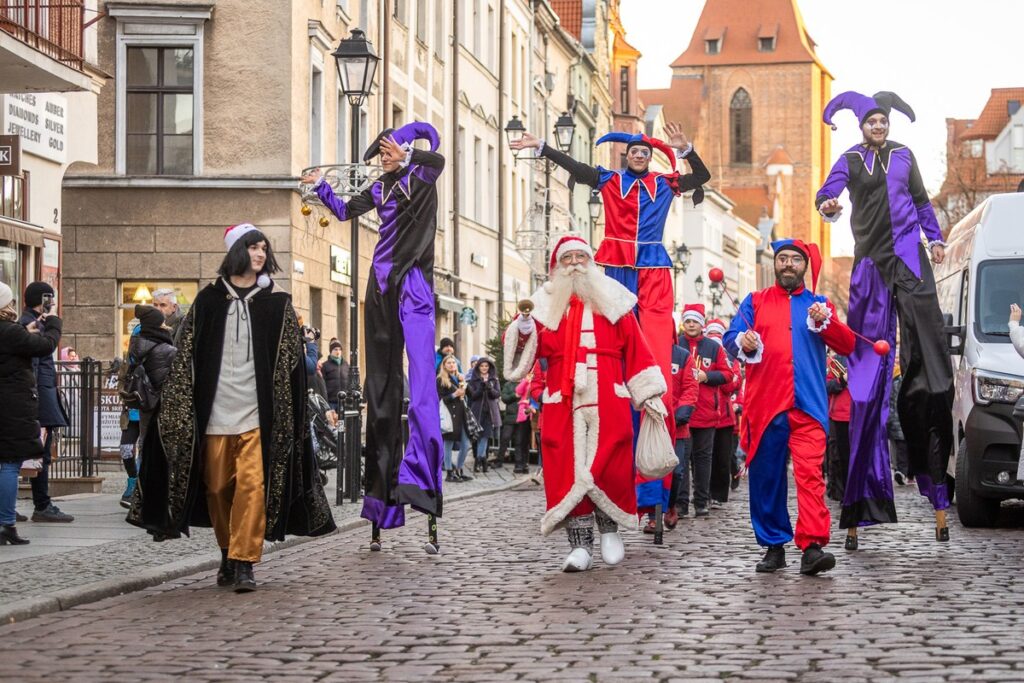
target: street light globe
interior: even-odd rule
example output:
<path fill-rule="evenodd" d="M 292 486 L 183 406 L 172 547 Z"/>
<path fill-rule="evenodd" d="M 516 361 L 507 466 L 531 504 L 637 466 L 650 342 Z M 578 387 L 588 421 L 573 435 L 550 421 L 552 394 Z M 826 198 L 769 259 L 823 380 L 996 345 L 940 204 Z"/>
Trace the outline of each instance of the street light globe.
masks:
<path fill-rule="evenodd" d="M 679 268 L 685 273 L 687 270 L 691 260 L 691 253 L 686 244 L 684 243 L 676 248 L 675 259 Z"/>
<path fill-rule="evenodd" d="M 702 297 L 703 292 L 704 288 L 704 283 L 702 275 L 698 275 L 694 282 L 695 289 L 697 293 L 698 297 Z"/>
<path fill-rule="evenodd" d="M 600 218 L 603 207 L 603 205 L 598 192 L 594 191 L 591 194 L 588 204 L 588 208 L 591 219 L 595 221 Z"/>
<path fill-rule="evenodd" d="M 505 127 L 505 132 L 507 137 L 507 141 L 511 148 L 512 143 L 520 141 L 527 130 L 517 115 L 513 115 Z M 518 150 L 512 149 L 514 156 L 518 156 Z"/>
<path fill-rule="evenodd" d="M 572 145 L 576 126 L 572 118 L 568 112 L 563 112 L 555 124 L 555 134 L 557 143 L 560 149 L 564 152 L 568 152 Z"/>
<path fill-rule="evenodd" d="M 379 58 L 362 30 L 354 29 L 349 37 L 341 40 L 337 49 L 333 54 L 341 83 L 341 88 L 351 105 L 360 106 L 371 90 Z"/>

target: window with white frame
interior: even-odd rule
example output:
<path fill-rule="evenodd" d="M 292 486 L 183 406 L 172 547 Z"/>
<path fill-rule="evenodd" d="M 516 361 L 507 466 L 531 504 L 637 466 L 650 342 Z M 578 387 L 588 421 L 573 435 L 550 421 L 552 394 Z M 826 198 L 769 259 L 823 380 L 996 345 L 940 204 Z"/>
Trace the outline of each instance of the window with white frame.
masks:
<path fill-rule="evenodd" d="M 434 28 L 434 53 L 439 57 L 444 57 L 446 46 L 447 24 L 446 15 L 443 9 L 444 4 L 443 0 L 438 0 L 436 11 L 433 16 Z"/>
<path fill-rule="evenodd" d="M 415 30 L 417 39 L 424 43 L 427 41 L 427 10 L 428 0 L 416 0 L 416 23 Z"/>
<path fill-rule="evenodd" d="M 203 127 L 203 41 L 205 22 L 211 17 L 211 8 L 171 7 L 157 5 L 111 5 L 107 13 L 117 21 L 115 53 L 116 114 L 115 127 L 115 171 L 121 175 L 197 175 L 202 173 Z"/>
<path fill-rule="evenodd" d="M 323 74 L 322 65 L 313 64 L 311 69 L 309 117 L 310 136 L 309 140 L 310 148 L 310 164 L 315 166 L 322 162 L 323 136 Z"/>
<path fill-rule="evenodd" d="M 484 200 L 483 194 L 482 141 L 480 137 L 474 137 L 473 154 L 473 174 L 474 190 L 472 194 L 474 198 L 474 206 L 473 217 L 477 222 L 482 224 L 484 220 L 484 214 L 483 210 Z"/>

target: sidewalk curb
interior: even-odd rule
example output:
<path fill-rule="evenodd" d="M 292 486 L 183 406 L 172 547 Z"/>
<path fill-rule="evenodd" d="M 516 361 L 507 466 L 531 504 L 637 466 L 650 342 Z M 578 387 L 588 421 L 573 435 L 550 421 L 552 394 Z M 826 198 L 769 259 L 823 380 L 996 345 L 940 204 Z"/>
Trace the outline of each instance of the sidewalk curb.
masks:
<path fill-rule="evenodd" d="M 131 575 L 103 580 L 57 591 L 45 596 L 22 599 L 0 607 L 0 625 L 21 622 L 31 618 L 70 609 L 77 606 L 153 587 L 184 576 L 216 568 L 220 563 L 219 553 L 212 553 L 208 556 L 188 558 L 140 571 Z M 340 524 L 335 532 L 323 536 L 311 537 L 296 536 L 270 545 L 265 551 L 266 555 L 369 525 L 369 520 L 358 518 Z M 444 502 L 453 503 L 502 492 L 530 482 L 528 478 L 510 480 L 493 488 L 481 489 L 453 495 Z"/>

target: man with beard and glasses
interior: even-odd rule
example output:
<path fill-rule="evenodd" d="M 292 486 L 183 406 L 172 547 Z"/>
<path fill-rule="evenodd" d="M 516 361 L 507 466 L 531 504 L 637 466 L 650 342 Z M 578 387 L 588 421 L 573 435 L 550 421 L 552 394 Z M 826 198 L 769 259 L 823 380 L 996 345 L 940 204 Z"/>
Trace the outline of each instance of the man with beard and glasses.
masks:
<path fill-rule="evenodd" d="M 784 544 L 795 539 L 787 508 L 787 453 L 792 459 L 798 510 L 795 545 L 803 551 L 800 573 L 811 575 L 834 568 L 835 557 L 822 549 L 830 539 L 830 514 L 825 502 L 822 466 L 825 451 L 828 415 L 826 388 L 826 346 L 846 355 L 854 347 L 854 333 L 840 321 L 830 300 L 814 293 L 822 260 L 816 245 L 790 239 L 773 242 L 776 284 L 746 296 L 723 339 L 725 347 L 737 358 L 746 363 L 745 418 L 741 432 L 742 446 L 747 455 L 752 525 L 758 544 L 769 549 L 755 570 L 769 573 L 786 566 Z M 809 263 L 812 275 L 811 291 L 805 288 L 804 279 Z"/>
<path fill-rule="evenodd" d="M 832 116 L 841 109 L 852 109 L 860 124 L 864 140 L 842 154 L 816 196 L 816 205 L 826 221 L 835 221 L 841 212 L 838 197 L 847 188 L 853 208 L 851 224 L 855 242 L 855 260 L 851 277 L 848 320 L 851 327 L 866 338 L 887 340 L 892 351 L 883 356 L 875 354 L 870 344 L 858 343 L 849 359 L 851 454 L 840 524 L 855 539 L 857 526 L 896 521 L 886 429 L 895 359 L 897 319 L 900 333 L 900 362 L 904 379 L 896 401 L 900 422 L 907 439 L 910 475 L 916 477 L 921 494 L 928 498 L 935 511 L 937 541 L 948 541 L 945 513 L 950 504 L 945 472 L 952 447 L 953 378 L 943 331 L 944 325 L 928 256 L 936 263 L 943 262 L 945 244 L 914 156 L 906 146 L 889 140 L 889 114 L 893 108 L 915 121 L 914 111 L 893 92 L 878 92 L 871 98 L 852 91 L 838 95 L 824 108 L 823 121 L 832 126 Z M 927 253 L 922 241 L 922 232 L 928 240 Z"/>
<path fill-rule="evenodd" d="M 595 268 L 590 245 L 579 236 L 563 236 L 552 251 L 549 280 L 529 298 L 536 305 L 530 317 L 520 315 L 511 322 L 504 338 L 504 374 L 513 382 L 526 376 L 537 359 L 547 360 L 546 385 L 542 396 L 543 420 L 541 431 L 547 511 L 540 524 L 543 535 L 566 526 L 572 550 L 561 568 L 567 572 L 585 571 L 592 566 L 593 529 L 595 518 L 601 535 L 601 554 L 605 564 L 616 565 L 624 558 L 624 547 L 617 527 L 637 528 L 637 502 L 634 484 L 632 406 L 662 429 L 668 412 L 661 398 L 668 388 L 632 312 L 638 299 L 624 287 Z M 642 429 L 638 452 L 646 449 Z"/>

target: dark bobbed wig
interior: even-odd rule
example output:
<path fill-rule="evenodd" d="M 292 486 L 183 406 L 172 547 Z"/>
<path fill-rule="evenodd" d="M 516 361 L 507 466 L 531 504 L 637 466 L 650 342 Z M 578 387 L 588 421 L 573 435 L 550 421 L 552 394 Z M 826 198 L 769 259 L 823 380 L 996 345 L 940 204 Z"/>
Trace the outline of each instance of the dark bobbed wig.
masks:
<path fill-rule="evenodd" d="M 243 275 L 250 265 L 250 258 L 248 252 L 249 247 L 262 241 L 266 242 L 267 246 L 266 257 L 264 267 L 260 274 L 270 275 L 282 271 L 276 259 L 269 239 L 258 229 L 244 234 L 234 243 L 225 256 L 217 272 L 220 276 L 225 278 Z"/>

